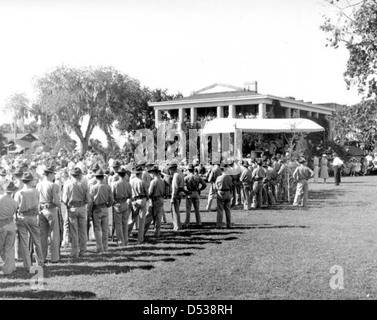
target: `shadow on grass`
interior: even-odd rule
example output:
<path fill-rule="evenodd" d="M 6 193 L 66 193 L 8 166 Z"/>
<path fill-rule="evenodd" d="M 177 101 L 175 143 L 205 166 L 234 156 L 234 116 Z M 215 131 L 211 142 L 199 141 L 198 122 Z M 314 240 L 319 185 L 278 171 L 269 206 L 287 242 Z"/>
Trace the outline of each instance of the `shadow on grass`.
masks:
<path fill-rule="evenodd" d="M 79 265 L 71 264 L 60 266 L 51 266 L 49 270 L 49 276 L 60 276 L 83 275 L 97 275 L 112 274 L 116 274 L 127 273 L 133 270 L 141 269 L 142 270 L 150 270 L 154 268 L 154 265 L 129 266 L 111 265 L 99 266 Z"/>
<path fill-rule="evenodd" d="M 345 193 L 345 191 L 341 190 L 337 189 L 339 190 L 309 190 L 309 200 L 320 200 L 335 199 L 339 196 L 343 196 Z"/>
<path fill-rule="evenodd" d="M 17 292 L 18 291 L 0 292 L 0 298 L 9 299 L 21 298 L 28 299 L 85 299 L 92 299 L 96 297 L 96 293 L 85 291 L 70 291 L 64 292 L 44 290 L 33 291 L 32 289 L 27 291 Z"/>

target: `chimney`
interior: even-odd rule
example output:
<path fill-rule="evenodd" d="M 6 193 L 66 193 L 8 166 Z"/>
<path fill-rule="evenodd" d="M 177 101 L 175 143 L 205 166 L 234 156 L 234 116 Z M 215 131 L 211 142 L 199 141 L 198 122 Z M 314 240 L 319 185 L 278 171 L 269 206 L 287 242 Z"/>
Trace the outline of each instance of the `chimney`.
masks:
<path fill-rule="evenodd" d="M 248 81 L 244 83 L 244 90 L 247 91 L 251 91 L 257 93 L 258 91 L 258 82 L 256 81 Z"/>

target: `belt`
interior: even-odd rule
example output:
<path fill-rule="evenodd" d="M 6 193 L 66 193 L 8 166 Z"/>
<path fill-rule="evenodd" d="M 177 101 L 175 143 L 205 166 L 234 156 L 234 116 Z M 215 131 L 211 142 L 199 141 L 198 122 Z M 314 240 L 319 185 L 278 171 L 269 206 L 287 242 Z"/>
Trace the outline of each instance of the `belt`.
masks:
<path fill-rule="evenodd" d="M 119 202 L 120 203 L 125 202 L 129 199 L 131 198 L 122 198 L 120 199 L 116 199 L 115 202 Z"/>
<path fill-rule="evenodd" d="M 107 204 L 105 203 L 101 204 L 95 204 L 94 203 L 93 208 L 103 208 L 107 207 Z"/>
<path fill-rule="evenodd" d="M 230 191 L 232 189 L 221 189 L 218 191 L 225 191 L 223 192 L 227 191 Z"/>
<path fill-rule="evenodd" d="M 44 208 L 50 209 L 55 207 L 57 206 L 53 203 L 49 202 L 44 202 L 46 203 L 40 203 L 40 205 L 43 209 Z"/>
<path fill-rule="evenodd" d="M 77 201 L 73 201 L 69 203 L 69 207 L 73 207 L 77 208 L 85 206 L 85 203 L 83 202 Z"/>
<path fill-rule="evenodd" d="M 18 213 L 24 216 L 34 216 L 39 214 L 39 210 L 35 208 L 27 210 L 26 211 L 20 212 Z"/>
<path fill-rule="evenodd" d="M 0 228 L 4 226 L 13 222 L 13 218 L 11 217 L 9 218 L 8 218 L 0 220 Z"/>
<path fill-rule="evenodd" d="M 151 197 L 152 201 L 154 201 L 162 199 L 162 196 L 157 196 L 159 197 Z"/>
<path fill-rule="evenodd" d="M 137 196 L 132 198 L 134 199 L 132 200 L 136 200 L 146 198 L 146 196 Z"/>

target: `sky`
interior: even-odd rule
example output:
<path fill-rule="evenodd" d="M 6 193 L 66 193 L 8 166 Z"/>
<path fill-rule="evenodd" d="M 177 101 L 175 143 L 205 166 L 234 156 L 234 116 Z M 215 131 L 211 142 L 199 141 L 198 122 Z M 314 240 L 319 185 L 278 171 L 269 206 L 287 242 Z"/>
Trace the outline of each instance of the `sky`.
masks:
<path fill-rule="evenodd" d="M 355 90 L 347 90 L 343 77 L 349 52 L 342 48 L 336 50 L 326 46 L 326 35 L 318 28 L 324 20 L 323 14 L 331 14 L 330 8 L 324 5 L 324 0 L 51 0 L 0 0 L 0 106 L 4 104 L 7 97 L 16 92 L 25 92 L 31 100 L 35 99 L 33 79 L 62 64 L 73 67 L 83 66 L 110 65 L 138 80 L 146 87 L 167 89 L 172 93 L 180 92 L 185 95 L 215 83 L 223 83 L 242 87 L 245 81 L 258 81 L 258 92 L 284 97 L 293 95 L 296 99 L 318 103 L 333 102 L 343 104 L 354 104 L 361 100 Z M 1 115 L 0 123 L 10 121 L 8 115 Z"/>

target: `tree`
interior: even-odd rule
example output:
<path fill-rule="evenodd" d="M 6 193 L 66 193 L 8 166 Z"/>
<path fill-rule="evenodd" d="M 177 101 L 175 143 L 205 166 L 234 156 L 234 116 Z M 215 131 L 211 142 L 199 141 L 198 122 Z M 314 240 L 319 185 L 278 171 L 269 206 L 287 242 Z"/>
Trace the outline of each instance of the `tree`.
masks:
<path fill-rule="evenodd" d="M 344 142 L 353 141 L 357 141 L 359 145 L 368 150 L 373 150 L 376 138 L 377 138 L 377 102 L 374 98 L 373 99 L 365 100 L 340 112 L 335 112 L 330 118 L 334 125 L 334 140 Z"/>
<path fill-rule="evenodd" d="M 99 126 L 110 139 L 112 132 L 111 126 L 118 114 L 124 115 L 129 113 L 131 106 L 130 102 L 134 102 L 135 97 L 138 97 L 139 84 L 137 80 L 131 78 L 127 75 L 123 74 L 111 67 L 97 67 L 71 68 L 63 66 L 56 68 L 52 71 L 37 79 L 35 86 L 38 91 L 38 102 L 35 106 L 36 112 L 46 120 L 51 120 L 60 133 L 73 131 L 79 138 L 82 146 L 81 151 L 84 154 L 88 147 L 89 140 L 95 127 Z M 87 125 L 84 127 L 84 117 L 87 117 Z M 44 126 L 49 126 L 45 122 Z"/>
<path fill-rule="evenodd" d="M 18 126 L 20 132 L 24 132 L 25 128 L 24 127 L 24 121 L 28 114 L 30 109 L 29 106 L 29 100 L 25 93 L 15 93 L 7 98 L 6 102 L 1 111 L 7 114 L 11 114 L 13 118 L 13 131 L 16 135 L 17 131 Z"/>
<path fill-rule="evenodd" d="M 377 93 L 377 0 L 371 0 L 351 1 L 347 0 L 326 0 L 337 12 L 337 19 L 326 17 L 324 24 L 320 28 L 329 35 L 328 43 L 331 47 L 338 48 L 340 44 L 344 44 L 345 48 L 349 51 L 349 57 L 344 75 L 348 90 L 352 86 L 358 87 L 358 92 L 368 98 L 375 98 Z"/>

